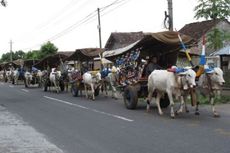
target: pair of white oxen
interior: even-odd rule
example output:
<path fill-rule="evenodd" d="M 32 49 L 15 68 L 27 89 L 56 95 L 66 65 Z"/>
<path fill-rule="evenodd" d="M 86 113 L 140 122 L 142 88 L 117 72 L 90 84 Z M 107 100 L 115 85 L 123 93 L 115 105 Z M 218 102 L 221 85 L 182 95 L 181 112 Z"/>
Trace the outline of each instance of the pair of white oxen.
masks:
<path fill-rule="evenodd" d="M 18 80 L 19 80 L 20 73 L 18 68 L 14 69 L 11 69 L 5 72 L 5 75 L 6 79 L 8 82 L 11 81 L 15 84 L 18 84 Z"/>
<path fill-rule="evenodd" d="M 161 116 L 163 113 L 160 106 L 160 99 L 166 92 L 169 98 L 171 110 L 170 114 L 173 119 L 175 117 L 174 106 L 174 102 L 173 97 L 175 97 L 180 100 L 180 107 L 178 111 L 175 113 L 179 113 L 183 112 L 184 107 L 187 113 L 188 111 L 185 101 L 186 102 L 187 97 L 190 93 L 191 89 L 195 87 L 196 85 L 195 78 L 196 80 L 196 72 L 191 69 L 186 69 L 188 70 L 182 72 L 176 73 L 170 72 L 166 70 L 155 70 L 149 75 L 148 80 L 148 88 L 147 107 L 147 111 L 151 110 L 150 109 L 150 103 L 152 99 L 152 95 L 155 90 L 157 92 L 156 101 L 157 106 L 159 115 L 160 114 Z M 202 93 L 207 95 L 212 106 L 212 109 L 214 117 L 219 117 L 219 115 L 216 111 L 215 108 L 214 99 L 216 95 L 220 93 L 221 86 L 225 83 L 225 82 L 223 78 L 223 71 L 219 68 L 214 68 L 210 69 L 205 66 L 206 67 L 205 71 L 199 78 L 197 85 L 198 85 L 195 89 L 196 91 L 196 95 L 200 95 Z M 195 114 L 199 115 L 198 104 L 200 102 L 196 102 L 196 112 Z"/>
<path fill-rule="evenodd" d="M 107 95 L 108 95 L 107 88 L 108 85 L 110 85 L 112 89 L 112 97 L 117 98 L 116 92 L 116 88 L 114 87 L 115 77 L 115 72 L 118 70 L 114 67 L 113 66 L 112 72 L 107 75 L 106 78 L 102 79 L 100 71 L 89 71 L 85 72 L 82 76 L 82 81 L 84 85 L 84 87 L 86 98 L 92 97 L 92 101 L 93 100 L 95 100 L 95 90 L 98 88 L 102 86 L 104 86 L 104 87 L 106 94 Z M 56 89 L 58 93 L 60 88 L 58 82 L 58 81 L 61 76 L 61 72 L 60 71 L 56 71 L 55 68 L 52 68 L 50 73 L 49 78 L 51 82 L 54 86 Z M 71 73 L 73 73 L 73 71 L 78 72 L 78 70 L 70 69 L 68 71 L 68 77 L 70 81 L 74 81 L 72 80 L 71 79 Z M 88 90 L 90 88 L 92 96 L 89 95 Z"/>

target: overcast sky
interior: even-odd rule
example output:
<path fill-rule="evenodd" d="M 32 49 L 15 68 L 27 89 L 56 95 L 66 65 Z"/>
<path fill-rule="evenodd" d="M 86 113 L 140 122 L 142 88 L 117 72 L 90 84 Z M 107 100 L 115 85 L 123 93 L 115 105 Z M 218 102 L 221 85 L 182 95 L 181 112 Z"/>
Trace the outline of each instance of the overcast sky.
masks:
<path fill-rule="evenodd" d="M 39 49 L 41 45 L 49 40 L 57 46 L 60 51 L 73 51 L 78 48 L 99 47 L 98 31 L 97 26 L 98 24 L 96 8 L 102 8 L 110 4 L 116 0 L 7 0 L 8 4 L 7 8 L 0 6 L 0 56 L 4 53 L 9 52 L 10 48 L 9 42 L 12 38 L 13 44 L 13 51 L 23 50 L 24 51 Z M 157 32 L 165 30 L 163 25 L 164 13 L 167 9 L 167 0 L 117 0 L 122 2 L 113 5 L 102 10 L 101 15 L 102 39 L 102 46 L 103 48 L 111 32 L 135 32 L 139 31 L 148 32 Z M 174 27 L 178 30 L 186 24 L 197 21 L 193 18 L 194 12 L 193 10 L 197 3 L 197 0 L 173 0 L 173 7 Z M 88 21 L 82 20 L 87 19 Z"/>

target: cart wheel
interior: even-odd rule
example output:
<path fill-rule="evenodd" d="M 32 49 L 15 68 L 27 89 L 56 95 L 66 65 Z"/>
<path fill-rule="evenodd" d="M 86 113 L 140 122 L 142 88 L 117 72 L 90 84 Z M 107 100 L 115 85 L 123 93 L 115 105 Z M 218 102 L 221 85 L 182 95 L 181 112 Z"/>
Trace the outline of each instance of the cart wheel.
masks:
<path fill-rule="evenodd" d="M 129 86 L 125 88 L 124 91 L 123 98 L 124 96 L 124 102 L 127 109 L 135 109 L 137 105 L 138 99 L 138 97 L 136 89 L 132 86 Z"/>
<path fill-rule="evenodd" d="M 170 102 L 168 97 L 167 94 L 163 97 L 165 98 L 161 98 L 160 101 L 160 107 L 163 108 L 167 108 L 169 106 Z"/>
<path fill-rule="evenodd" d="M 98 87 L 95 89 L 94 96 L 98 96 L 100 91 L 100 88 Z"/>
<path fill-rule="evenodd" d="M 71 87 L 71 92 L 74 97 L 78 97 L 78 93 L 79 91 L 75 84 L 74 83 Z"/>

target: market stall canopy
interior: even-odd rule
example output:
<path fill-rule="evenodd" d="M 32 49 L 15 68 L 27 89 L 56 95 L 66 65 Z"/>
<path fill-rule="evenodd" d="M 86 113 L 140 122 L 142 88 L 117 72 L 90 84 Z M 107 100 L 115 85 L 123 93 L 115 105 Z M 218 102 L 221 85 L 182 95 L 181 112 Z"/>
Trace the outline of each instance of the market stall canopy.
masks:
<path fill-rule="evenodd" d="M 72 55 L 75 52 L 57 52 L 56 54 L 48 56 L 44 58 L 38 62 L 33 65 L 35 67 L 42 70 L 46 69 L 48 67 L 57 67 L 59 64 L 60 66 L 61 60 L 64 61 L 64 59 Z"/>
<path fill-rule="evenodd" d="M 210 55 L 215 55 L 213 56 L 220 55 L 230 55 L 230 45 L 229 45 L 225 47 L 224 47 L 218 51 L 217 51 Z"/>
<path fill-rule="evenodd" d="M 65 61 L 73 61 L 71 60 L 78 61 L 84 61 L 91 60 L 96 57 L 99 57 L 99 53 L 100 54 L 105 50 L 101 48 L 84 48 L 82 49 L 76 49 L 76 51 L 70 56 L 65 59 Z"/>

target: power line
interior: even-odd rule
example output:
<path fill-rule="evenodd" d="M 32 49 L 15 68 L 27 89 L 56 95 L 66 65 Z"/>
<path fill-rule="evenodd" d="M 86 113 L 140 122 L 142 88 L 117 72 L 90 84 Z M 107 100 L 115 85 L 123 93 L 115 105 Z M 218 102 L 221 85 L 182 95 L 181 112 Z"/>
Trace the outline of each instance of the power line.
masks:
<path fill-rule="evenodd" d="M 84 24 L 89 24 L 87 23 L 91 22 L 97 18 L 95 18 L 97 15 L 97 10 L 96 10 L 92 12 L 82 19 L 76 22 L 60 32 L 51 37 L 45 41 L 43 42 L 51 41 L 55 40 L 63 36 L 80 26 Z M 102 12 L 108 8 L 109 8 L 120 3 L 121 3 L 123 4 L 121 4 L 113 9 L 113 10 L 110 10 L 110 11 L 103 14 L 101 15 L 103 16 L 107 14 L 119 7 L 123 5 L 129 1 L 130 0 L 115 0 L 115 1 L 101 8 L 102 10 Z M 40 43 L 31 47 L 25 48 L 28 49 L 29 49 L 40 46 L 43 43 Z M 122 3 L 123 1 L 124 3 Z"/>
<path fill-rule="evenodd" d="M 40 25 L 37 27 L 40 29 L 45 29 L 45 27 L 46 27 L 50 24 L 56 20 L 59 20 L 57 19 L 61 17 L 59 16 L 63 16 L 63 14 L 64 14 L 68 11 L 75 5 L 79 3 L 81 0 L 76 1 L 72 0 L 71 2 L 66 5 L 60 10 L 54 14 L 51 18 L 48 19 Z"/>

